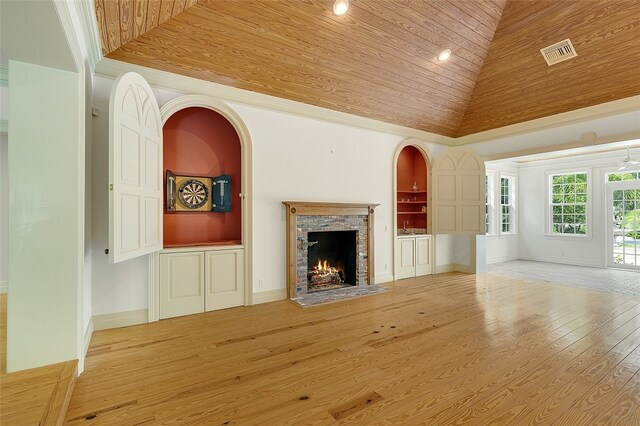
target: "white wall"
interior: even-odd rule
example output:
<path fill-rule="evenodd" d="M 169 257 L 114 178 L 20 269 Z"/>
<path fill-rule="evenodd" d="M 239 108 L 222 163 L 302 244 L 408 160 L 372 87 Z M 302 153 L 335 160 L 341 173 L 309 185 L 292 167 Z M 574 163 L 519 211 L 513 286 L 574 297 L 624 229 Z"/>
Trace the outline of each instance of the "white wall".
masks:
<path fill-rule="evenodd" d="M 615 171 L 619 162 L 625 157 L 626 153 L 620 151 L 613 153 L 588 155 L 543 161 L 520 165 L 520 200 L 521 206 L 520 257 L 523 259 L 598 267 L 606 267 L 606 227 L 610 225 L 606 218 L 605 173 Z M 548 235 L 547 230 L 547 173 L 559 173 L 585 170 L 591 173 L 590 210 L 589 237 Z M 634 149 L 632 155 L 640 156 L 640 149 Z"/>
<path fill-rule="evenodd" d="M 81 302 L 84 234 L 84 72 L 76 73 L 18 62 L 9 61 L 10 112 L 9 123 L 9 176 L 11 183 L 9 211 L 9 274 L 11 281 L 8 297 L 7 353 L 7 372 L 81 358 L 82 336 Z"/>
<path fill-rule="evenodd" d="M 391 280 L 393 267 L 392 202 L 393 195 L 392 178 L 394 153 L 404 137 L 361 128 L 303 117 L 235 103 L 229 103 L 248 127 L 253 145 L 253 280 L 254 292 L 284 289 L 286 285 L 285 272 L 285 214 L 282 200 L 293 200 L 380 203 L 375 214 L 375 280 L 379 283 Z M 144 257 L 115 265 L 108 264 L 104 250 L 107 246 L 108 219 L 107 210 L 108 107 L 105 100 L 112 81 L 98 76 L 95 81 L 97 105 L 101 112 L 100 117 L 94 118 L 93 171 L 93 315 L 141 309 L 148 307 L 148 258 Z M 179 94 L 174 92 L 154 89 L 161 105 Z M 431 152 L 442 152 L 439 145 L 428 143 Z M 258 280 L 264 280 L 264 287 L 258 288 Z M 444 256 L 443 262 L 450 263 L 448 256 Z"/>
<path fill-rule="evenodd" d="M 8 193 L 9 189 L 8 175 L 8 138 L 6 134 L 0 134 L 0 293 L 6 293 L 8 280 L 8 211 L 9 207 L 8 203 L 9 197 Z"/>
<path fill-rule="evenodd" d="M 493 203 L 493 210 L 490 214 L 493 222 L 491 226 L 491 233 L 486 236 L 486 263 L 489 264 L 518 259 L 519 257 L 519 235 L 520 221 L 519 213 L 520 209 L 518 193 L 519 170 L 516 164 L 508 162 L 488 162 L 486 165 L 486 173 L 491 176 L 489 195 Z M 515 190 L 516 226 L 515 233 L 506 234 L 501 232 L 500 225 L 501 220 L 500 203 L 500 179 L 502 176 L 516 178 L 516 183 Z"/>
<path fill-rule="evenodd" d="M 90 338 L 92 330 L 91 326 L 92 312 L 92 235 L 91 220 L 92 212 L 91 208 L 92 192 L 91 158 L 92 154 L 92 117 L 91 113 L 92 97 L 92 76 L 90 71 L 87 66 L 85 69 L 85 87 L 84 118 L 85 124 L 84 147 L 85 151 L 84 164 L 84 249 L 83 257 L 84 259 L 83 274 L 82 299 L 82 330 L 84 330 L 84 335 Z"/>

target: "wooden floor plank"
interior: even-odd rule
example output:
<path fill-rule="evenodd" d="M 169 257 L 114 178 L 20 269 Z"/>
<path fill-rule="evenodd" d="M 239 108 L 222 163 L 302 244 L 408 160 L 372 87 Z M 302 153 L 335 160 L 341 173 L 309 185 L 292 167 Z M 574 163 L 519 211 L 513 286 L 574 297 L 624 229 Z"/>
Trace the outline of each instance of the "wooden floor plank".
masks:
<path fill-rule="evenodd" d="M 522 419 L 561 424 L 635 422 L 638 405 L 640 361 L 636 355 L 640 322 L 640 298 L 507 277 L 453 273 L 404 280 L 388 284 L 390 292 L 302 309 L 286 301 L 165 320 L 151 324 L 94 333 L 83 375 L 78 380 L 66 417 L 67 424 L 149 424 L 182 423 L 244 424 L 415 424 L 422 423 L 519 424 Z M 567 402 L 550 403 L 567 394 Z"/>

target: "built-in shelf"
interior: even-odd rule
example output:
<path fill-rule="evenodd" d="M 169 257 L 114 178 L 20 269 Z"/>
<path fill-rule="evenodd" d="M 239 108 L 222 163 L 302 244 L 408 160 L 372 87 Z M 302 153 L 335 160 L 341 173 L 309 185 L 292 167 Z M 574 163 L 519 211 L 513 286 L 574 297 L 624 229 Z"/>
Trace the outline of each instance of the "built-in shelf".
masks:
<path fill-rule="evenodd" d="M 421 210 L 428 205 L 427 180 L 428 173 L 425 159 L 418 149 L 413 146 L 406 146 L 401 151 L 398 157 L 396 168 L 397 173 L 396 192 L 396 224 L 398 229 L 405 228 L 428 230 L 428 213 Z"/>

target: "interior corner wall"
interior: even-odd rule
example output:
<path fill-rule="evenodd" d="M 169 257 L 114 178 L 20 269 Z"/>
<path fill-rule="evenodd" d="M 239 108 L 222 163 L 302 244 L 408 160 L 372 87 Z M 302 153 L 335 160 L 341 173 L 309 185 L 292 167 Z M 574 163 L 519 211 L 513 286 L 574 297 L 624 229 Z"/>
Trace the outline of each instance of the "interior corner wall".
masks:
<path fill-rule="evenodd" d="M 486 264 L 490 264 L 514 260 L 520 259 L 520 256 L 520 206 L 526 206 L 520 203 L 519 192 L 519 170 L 516 165 L 510 163 L 498 162 L 490 162 L 486 164 L 486 173 L 492 176 L 493 180 L 490 191 L 493 201 L 493 211 L 490 218 L 494 221 L 493 228 L 495 233 L 486 236 Z M 501 234 L 499 231 L 501 216 L 500 209 L 500 176 L 516 177 L 515 199 L 516 205 L 516 233 L 510 234 Z"/>
<path fill-rule="evenodd" d="M 11 280 L 8 297 L 7 342 L 7 372 L 15 371 L 80 358 L 82 341 L 81 294 L 83 270 L 84 222 L 84 117 L 85 86 L 84 72 L 76 73 L 9 60 L 10 89 L 9 146 L 9 276 Z"/>
<path fill-rule="evenodd" d="M 614 172 L 625 154 L 621 152 L 571 157 L 534 163 L 520 168 L 519 180 L 520 206 L 527 206 L 520 209 L 520 259 L 596 267 L 606 267 L 606 226 L 610 226 L 606 219 L 606 210 L 605 176 L 607 172 Z M 549 235 L 546 231 L 548 173 L 559 173 L 586 170 L 591 173 L 590 189 L 588 209 L 590 209 L 589 225 L 591 236 Z"/>
<path fill-rule="evenodd" d="M 9 189 L 8 180 L 8 138 L 6 134 L 0 134 L 0 293 L 6 293 L 8 284 L 8 220 L 9 198 L 8 193 Z"/>

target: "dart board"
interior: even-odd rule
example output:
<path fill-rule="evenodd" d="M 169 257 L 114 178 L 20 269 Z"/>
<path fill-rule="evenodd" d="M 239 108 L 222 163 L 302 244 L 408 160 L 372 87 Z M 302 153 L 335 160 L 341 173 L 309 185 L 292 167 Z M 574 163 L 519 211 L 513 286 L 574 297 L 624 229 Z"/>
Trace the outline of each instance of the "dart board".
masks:
<path fill-rule="evenodd" d="M 195 209 L 202 207 L 207 201 L 209 197 L 209 191 L 203 182 L 195 179 L 190 179 L 181 184 L 178 191 L 179 200 L 186 208 Z"/>
<path fill-rule="evenodd" d="M 174 203 L 175 201 L 175 211 L 211 211 L 211 179 L 204 177 L 182 176 L 175 176 L 175 186 L 172 188 L 175 192 Z"/>

